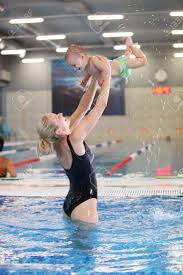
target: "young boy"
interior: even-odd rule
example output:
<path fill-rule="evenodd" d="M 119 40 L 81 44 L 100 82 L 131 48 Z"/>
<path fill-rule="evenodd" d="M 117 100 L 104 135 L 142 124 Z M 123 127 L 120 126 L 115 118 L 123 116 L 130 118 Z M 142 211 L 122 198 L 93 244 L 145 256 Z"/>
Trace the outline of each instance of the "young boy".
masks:
<path fill-rule="evenodd" d="M 129 68 L 138 68 L 143 66 L 147 64 L 147 59 L 143 52 L 139 49 L 133 45 L 132 37 L 128 37 L 126 40 L 126 45 L 127 49 L 125 55 L 126 56 L 121 56 L 111 61 L 104 57 L 99 55 L 92 56 L 88 56 L 85 51 L 81 46 L 77 45 L 71 45 L 68 49 L 65 55 L 65 58 L 68 64 L 72 66 L 78 70 L 83 70 L 85 75 L 83 80 L 81 82 L 81 86 L 85 87 L 90 77 L 93 76 L 97 79 L 100 86 L 102 86 L 104 78 L 108 72 L 106 69 L 107 68 L 106 64 L 110 61 L 111 69 L 111 76 L 120 76 L 124 78 L 128 78 L 129 74 Z M 135 59 L 130 59 L 130 54 L 133 54 L 135 57 Z"/>

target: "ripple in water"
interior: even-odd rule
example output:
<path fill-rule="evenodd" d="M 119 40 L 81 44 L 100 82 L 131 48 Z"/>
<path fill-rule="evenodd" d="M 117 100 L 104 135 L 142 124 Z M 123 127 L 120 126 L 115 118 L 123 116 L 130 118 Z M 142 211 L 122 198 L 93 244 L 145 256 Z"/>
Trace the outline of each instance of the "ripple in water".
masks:
<path fill-rule="evenodd" d="M 119 274 L 123 273 L 148 274 L 155 272 L 158 274 L 182 274 L 183 270 L 183 223 L 182 198 L 166 198 L 152 197 L 140 199 L 104 199 L 99 202 L 99 213 L 100 221 L 98 225 L 89 225 L 82 223 L 74 223 L 63 217 L 62 210 L 63 201 L 59 198 L 19 198 L 1 197 L 0 206 L 1 204 L 0 225 L 1 234 L 0 257 L 0 274 L 35 274 L 50 274 L 92 274 Z"/>

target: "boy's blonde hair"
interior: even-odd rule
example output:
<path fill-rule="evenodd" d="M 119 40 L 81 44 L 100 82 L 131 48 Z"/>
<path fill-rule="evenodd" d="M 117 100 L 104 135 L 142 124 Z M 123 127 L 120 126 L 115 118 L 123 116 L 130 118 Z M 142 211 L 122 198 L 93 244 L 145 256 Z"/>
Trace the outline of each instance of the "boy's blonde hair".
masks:
<path fill-rule="evenodd" d="M 37 149 L 38 155 L 46 155 L 52 152 L 52 143 L 57 140 L 56 135 L 55 137 L 55 132 L 57 128 L 56 126 L 49 122 L 47 117 L 48 116 L 44 115 L 41 120 L 37 128 L 37 131 L 39 136 L 39 140 L 37 144 Z"/>
<path fill-rule="evenodd" d="M 75 54 L 86 54 L 85 51 L 85 49 L 81 47 L 82 46 L 76 44 L 72 44 L 67 50 L 66 54 L 65 55 L 65 59 L 67 60 L 70 55 Z"/>

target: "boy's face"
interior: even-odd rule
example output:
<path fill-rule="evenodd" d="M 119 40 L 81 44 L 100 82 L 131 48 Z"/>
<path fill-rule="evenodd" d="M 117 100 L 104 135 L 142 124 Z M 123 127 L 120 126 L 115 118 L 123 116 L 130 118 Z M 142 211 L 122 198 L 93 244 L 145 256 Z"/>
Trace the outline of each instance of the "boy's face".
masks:
<path fill-rule="evenodd" d="M 86 65 L 86 59 L 85 55 L 81 54 L 71 54 L 67 59 L 68 64 L 75 68 L 77 70 L 84 70 Z"/>

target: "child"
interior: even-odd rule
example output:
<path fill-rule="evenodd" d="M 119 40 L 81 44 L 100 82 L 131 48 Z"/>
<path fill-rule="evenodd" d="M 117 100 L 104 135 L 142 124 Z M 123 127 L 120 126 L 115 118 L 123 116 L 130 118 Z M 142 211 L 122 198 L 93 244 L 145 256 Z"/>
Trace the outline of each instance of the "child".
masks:
<path fill-rule="evenodd" d="M 85 87 L 90 77 L 93 76 L 97 79 L 100 86 L 102 86 L 105 77 L 107 72 L 106 70 L 107 66 L 107 62 L 110 62 L 111 68 L 111 76 L 120 76 L 124 78 L 128 78 L 129 74 L 129 68 L 138 68 L 143 66 L 148 63 L 146 57 L 142 51 L 133 45 L 132 37 L 128 37 L 126 40 L 127 52 L 126 50 L 125 56 L 121 56 L 111 61 L 104 57 L 99 55 L 93 56 L 88 56 L 83 48 L 78 45 L 71 45 L 68 49 L 65 55 L 65 58 L 68 64 L 72 66 L 78 70 L 83 70 L 85 75 L 84 79 L 81 82 L 81 86 Z M 135 54 L 135 59 L 131 59 L 130 56 L 131 52 L 134 56 Z"/>

